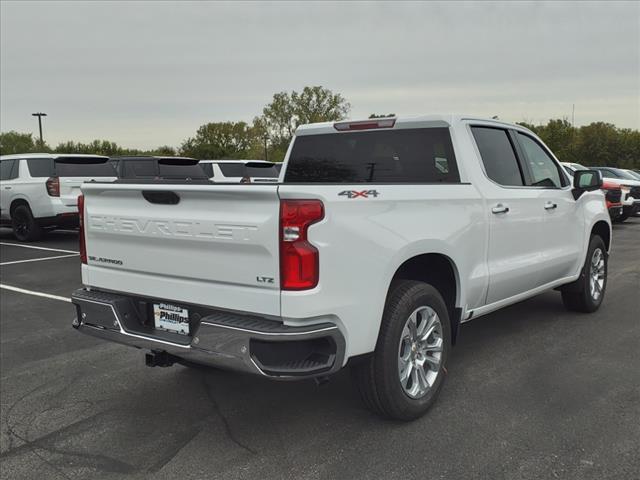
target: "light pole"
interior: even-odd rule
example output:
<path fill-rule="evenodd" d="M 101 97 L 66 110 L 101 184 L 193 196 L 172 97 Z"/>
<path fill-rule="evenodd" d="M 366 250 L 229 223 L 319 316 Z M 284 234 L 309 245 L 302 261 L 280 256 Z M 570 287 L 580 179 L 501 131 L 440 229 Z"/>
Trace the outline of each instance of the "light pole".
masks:
<path fill-rule="evenodd" d="M 268 153 L 267 144 L 268 136 L 265 134 L 263 138 L 264 142 L 264 149 L 265 161 L 268 161 Z"/>
<path fill-rule="evenodd" d="M 37 112 L 39 113 L 33 113 L 32 116 L 34 116 L 38 117 L 39 130 L 40 146 L 42 148 L 44 144 L 43 140 L 42 125 L 42 120 L 41 120 L 43 116 L 47 117 L 46 113 Z"/>

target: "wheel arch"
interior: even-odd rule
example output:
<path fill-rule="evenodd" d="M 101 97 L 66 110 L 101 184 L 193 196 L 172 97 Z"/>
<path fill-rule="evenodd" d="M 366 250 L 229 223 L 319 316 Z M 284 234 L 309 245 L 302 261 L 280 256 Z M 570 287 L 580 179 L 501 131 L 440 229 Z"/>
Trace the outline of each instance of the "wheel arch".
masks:
<path fill-rule="evenodd" d="M 610 251 L 611 241 L 611 227 L 606 221 L 600 220 L 595 223 L 591 229 L 590 236 L 597 235 L 601 237 L 604 242 L 608 252 Z"/>
<path fill-rule="evenodd" d="M 31 209 L 29 202 L 24 198 L 20 197 L 12 200 L 9 210 L 10 214 L 10 216 L 13 216 L 13 213 L 18 206 L 24 205 Z"/>
<path fill-rule="evenodd" d="M 388 286 L 387 297 L 394 287 L 395 283 L 400 280 L 413 280 L 428 283 L 438 290 L 447 305 L 451 327 L 452 343 L 455 344 L 461 319 L 462 309 L 458 307 L 461 303 L 461 288 L 459 271 L 455 262 L 450 256 L 440 253 L 424 253 L 410 257 L 402 262 L 395 271 Z"/>

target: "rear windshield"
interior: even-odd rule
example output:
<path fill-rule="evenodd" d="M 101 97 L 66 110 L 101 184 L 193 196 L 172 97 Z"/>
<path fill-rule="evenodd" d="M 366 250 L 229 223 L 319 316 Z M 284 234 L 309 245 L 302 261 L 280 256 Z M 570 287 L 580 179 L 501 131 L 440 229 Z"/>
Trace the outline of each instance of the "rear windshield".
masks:
<path fill-rule="evenodd" d="M 615 169 L 614 172 L 619 175 L 620 178 L 623 178 L 631 180 L 637 180 L 637 178 L 635 176 L 628 172 L 622 169 Z"/>
<path fill-rule="evenodd" d="M 142 178 L 185 179 L 208 179 L 208 177 L 199 164 L 197 160 L 173 159 L 133 159 L 131 160 L 120 160 L 121 178 L 130 179 Z"/>
<path fill-rule="evenodd" d="M 199 164 L 198 160 L 187 161 L 183 160 L 177 162 L 170 159 L 162 159 L 158 161 L 159 175 L 162 178 L 180 178 L 203 179 L 209 178 Z"/>
<path fill-rule="evenodd" d="M 158 176 L 157 167 L 155 161 L 145 160 L 120 160 L 117 167 L 122 170 L 119 176 L 125 178 L 154 178 Z"/>
<path fill-rule="evenodd" d="M 31 177 L 50 177 L 54 176 L 65 177 L 115 177 L 115 171 L 113 167 L 106 158 L 79 157 L 60 157 L 56 159 L 44 158 L 34 158 L 26 160 Z"/>
<path fill-rule="evenodd" d="M 244 163 L 219 163 L 218 165 L 224 176 L 229 177 L 244 177 Z"/>
<path fill-rule="evenodd" d="M 245 164 L 245 176 L 252 177 L 277 178 L 279 175 L 279 171 L 274 164 L 257 162 L 250 162 Z"/>
<path fill-rule="evenodd" d="M 253 178 L 257 177 L 268 178 L 276 178 L 279 176 L 279 172 L 274 164 L 258 162 L 249 162 L 245 163 L 240 162 L 236 163 L 217 163 L 225 177 L 249 177 Z"/>
<path fill-rule="evenodd" d="M 213 167 L 211 163 L 201 163 L 200 166 L 206 174 L 210 178 L 214 176 Z"/>
<path fill-rule="evenodd" d="M 111 163 L 109 163 L 107 158 L 97 158 L 63 157 L 55 160 L 55 171 L 57 176 L 62 177 L 115 177 L 116 173 Z"/>
<path fill-rule="evenodd" d="M 355 132 L 301 136 L 297 137 L 293 146 L 285 176 L 285 182 L 340 183 L 458 183 L 460 179 L 448 128 L 423 128 L 377 131 Z"/>

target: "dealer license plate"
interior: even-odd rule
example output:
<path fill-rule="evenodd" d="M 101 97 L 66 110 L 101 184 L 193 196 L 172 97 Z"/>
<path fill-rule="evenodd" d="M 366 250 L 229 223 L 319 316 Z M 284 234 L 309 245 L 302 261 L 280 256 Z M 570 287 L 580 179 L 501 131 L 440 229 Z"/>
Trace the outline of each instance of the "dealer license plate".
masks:
<path fill-rule="evenodd" d="M 154 320 L 156 329 L 158 329 L 173 332 L 185 335 L 189 335 L 189 314 L 188 309 L 165 303 L 157 303 L 153 305 L 154 313 Z"/>

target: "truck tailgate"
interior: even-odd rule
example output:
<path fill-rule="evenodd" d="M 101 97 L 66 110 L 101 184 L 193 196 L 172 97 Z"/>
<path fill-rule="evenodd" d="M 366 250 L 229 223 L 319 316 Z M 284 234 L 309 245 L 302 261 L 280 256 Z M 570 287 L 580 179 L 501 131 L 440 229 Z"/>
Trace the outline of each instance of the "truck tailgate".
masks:
<path fill-rule="evenodd" d="M 93 182 L 97 181 L 106 182 L 117 180 L 115 176 L 113 177 L 62 177 L 59 179 L 60 191 L 60 198 L 63 204 L 67 206 L 77 206 L 77 198 L 81 193 L 81 187 L 84 182 Z"/>
<path fill-rule="evenodd" d="M 247 311 L 276 316 L 280 315 L 279 266 L 278 244 L 279 204 L 277 185 L 223 185 L 99 184 L 82 185 L 85 198 L 85 229 L 88 264 L 83 266 L 83 283 L 91 287 L 226 309 Z"/>

